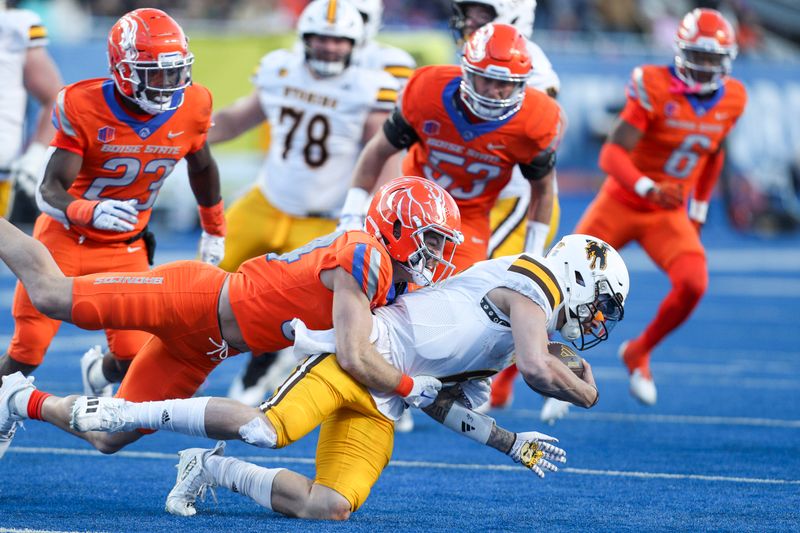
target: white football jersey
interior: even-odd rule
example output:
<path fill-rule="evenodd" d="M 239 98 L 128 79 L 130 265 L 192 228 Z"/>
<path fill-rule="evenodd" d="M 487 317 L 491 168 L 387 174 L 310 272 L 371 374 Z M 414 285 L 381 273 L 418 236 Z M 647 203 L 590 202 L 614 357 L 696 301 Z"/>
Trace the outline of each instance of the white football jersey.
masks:
<path fill-rule="evenodd" d="M 0 9 L 0 175 L 20 153 L 23 139 L 23 129 L 26 107 L 26 92 L 23 82 L 23 70 L 27 50 L 33 47 L 46 45 L 48 41 L 46 31 L 38 15 L 31 11 L 20 9 Z"/>
<path fill-rule="evenodd" d="M 373 111 L 391 111 L 397 99 L 398 82 L 386 72 L 350 66 L 340 75 L 327 78 L 315 78 L 306 65 L 303 53 L 279 50 L 267 54 L 262 60 L 254 79 L 262 107 L 270 125 L 271 139 L 269 152 L 260 172 L 259 183 L 263 193 L 274 206 L 291 215 L 337 218 L 351 183 L 352 170 L 362 147 L 362 138 L 366 118 Z"/>
<path fill-rule="evenodd" d="M 395 77 L 403 88 L 416 67 L 416 63 L 413 57 L 407 52 L 399 48 L 379 43 L 372 40 L 357 48 L 353 57 L 353 63 L 363 68 L 374 70 L 383 70 Z"/>
<path fill-rule="evenodd" d="M 563 292 L 553 274 L 538 257 L 519 255 L 483 261 L 441 284 L 402 295 L 393 304 L 375 309 L 378 337 L 376 347 L 389 363 L 408 375 L 433 375 L 446 384 L 491 376 L 511 363 L 514 344 L 508 317 L 498 310 L 486 297 L 491 290 L 500 287 L 512 289 L 526 296 L 539 305 L 545 311 L 548 333 L 556 330 L 557 315 L 554 311 L 563 301 Z M 398 419 L 404 407 L 402 400 L 395 395 L 373 392 L 373 396 L 380 411 L 392 419 Z"/>
<path fill-rule="evenodd" d="M 528 40 L 528 51 L 531 56 L 533 69 L 532 74 L 528 81 L 529 86 L 546 93 L 549 89 L 553 89 L 557 92 L 560 92 L 560 80 L 543 50 L 534 42 Z M 521 198 L 525 203 L 529 203 L 531 194 L 529 181 L 523 176 L 521 171 L 518 166 L 513 169 L 511 181 L 501 190 L 499 198 Z"/>

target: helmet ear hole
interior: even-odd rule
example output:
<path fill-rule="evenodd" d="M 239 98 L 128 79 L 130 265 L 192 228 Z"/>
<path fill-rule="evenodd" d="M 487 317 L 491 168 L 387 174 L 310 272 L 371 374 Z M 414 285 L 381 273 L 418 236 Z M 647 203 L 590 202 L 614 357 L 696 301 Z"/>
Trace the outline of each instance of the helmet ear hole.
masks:
<path fill-rule="evenodd" d="M 586 286 L 585 282 L 582 275 L 579 271 L 575 271 L 575 279 L 578 284 L 584 287 Z"/>
<path fill-rule="evenodd" d="M 402 233 L 402 223 L 400 220 L 396 220 L 393 225 L 393 236 L 396 240 L 400 238 Z"/>

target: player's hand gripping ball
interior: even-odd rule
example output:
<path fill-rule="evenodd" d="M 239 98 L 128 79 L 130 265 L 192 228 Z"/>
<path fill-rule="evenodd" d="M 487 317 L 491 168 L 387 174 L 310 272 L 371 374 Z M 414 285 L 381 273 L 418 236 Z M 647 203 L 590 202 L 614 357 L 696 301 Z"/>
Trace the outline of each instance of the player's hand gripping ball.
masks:
<path fill-rule="evenodd" d="M 568 345 L 558 342 L 548 342 L 548 350 L 550 354 L 556 357 L 571 370 L 579 378 L 583 377 L 585 368 L 584 365 L 583 358 L 579 355 Z"/>

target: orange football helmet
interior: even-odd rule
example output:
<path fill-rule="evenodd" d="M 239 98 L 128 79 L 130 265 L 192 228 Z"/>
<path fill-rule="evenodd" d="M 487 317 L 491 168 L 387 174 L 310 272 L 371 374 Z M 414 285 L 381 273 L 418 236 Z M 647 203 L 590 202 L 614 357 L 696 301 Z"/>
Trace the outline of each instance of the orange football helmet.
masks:
<path fill-rule="evenodd" d="M 502 120 L 514 114 L 521 108 L 525 93 L 525 85 L 532 72 L 532 63 L 525 39 L 512 25 L 489 23 L 476 30 L 466 43 L 461 60 L 463 77 L 460 87 L 460 98 L 472 113 L 485 120 Z M 476 86 L 476 77 L 488 78 L 511 86 L 511 91 L 499 98 L 480 93 Z"/>
<path fill-rule="evenodd" d="M 735 35 L 733 28 L 720 12 L 712 9 L 698 8 L 685 15 L 677 31 L 675 38 L 675 47 L 676 55 L 674 60 L 676 74 L 688 87 L 687 92 L 698 93 L 708 93 L 714 91 L 724 84 L 732 70 L 732 63 L 738 52 Z"/>
<path fill-rule="evenodd" d="M 390 255 L 411 275 L 414 284 L 425 285 L 447 278 L 455 269 L 452 259 L 457 245 L 464 241 L 460 230 L 461 222 L 459 210 L 454 200 L 445 189 L 431 181 L 419 177 L 407 176 L 393 179 L 378 189 L 371 202 L 366 216 L 366 230 L 384 243 Z"/>
<path fill-rule="evenodd" d="M 132 11 L 121 17 L 111 28 L 108 39 L 109 67 L 117 89 L 123 96 L 137 104 L 141 109 L 150 114 L 156 114 L 176 109 L 183 103 L 183 90 L 191 84 L 191 66 L 195 58 L 188 50 L 188 40 L 179 24 L 163 11 L 151 8 L 145 8 Z"/>

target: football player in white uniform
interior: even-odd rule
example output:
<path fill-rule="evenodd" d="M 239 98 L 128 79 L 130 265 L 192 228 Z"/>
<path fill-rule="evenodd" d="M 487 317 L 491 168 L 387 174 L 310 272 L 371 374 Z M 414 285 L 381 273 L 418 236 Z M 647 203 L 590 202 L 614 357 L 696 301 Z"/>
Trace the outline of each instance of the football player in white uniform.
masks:
<path fill-rule="evenodd" d="M 33 199 L 36 183 L 43 172 L 47 147 L 55 132 L 48 113 L 55 103 L 57 95 L 62 85 L 60 75 L 45 47 L 48 43 L 47 32 L 39 16 L 30 10 L 6 8 L 5 1 L 0 1 L 0 87 L 2 91 L 0 98 L 0 216 L 9 216 L 11 209 L 13 183 L 17 183 L 17 188 Z M 31 94 L 43 107 L 27 148 L 22 154 L 23 130 L 26 107 L 26 92 Z"/>
<path fill-rule="evenodd" d="M 599 397 L 589 363 L 581 380 L 547 350 L 548 334 L 557 331 L 581 350 L 605 340 L 615 324 L 623 318 L 630 278 L 621 256 L 605 242 L 587 235 L 568 235 L 543 258 L 524 254 L 480 262 L 443 284 L 402 295 L 393 304 L 375 310 L 372 336 L 376 347 L 391 365 L 411 375 L 435 376 L 446 387 L 424 410 L 443 425 L 482 444 L 498 449 L 542 476 L 566 458 L 564 452 L 551 444 L 557 440 L 537 432 L 513 433 L 497 426 L 492 418 L 471 410 L 489 397 L 488 377 L 511 363 L 513 354 L 527 384 L 538 392 L 588 408 L 596 404 Z M 308 356 L 273 396 L 258 409 L 225 398 L 198 398 L 136 404 L 117 398 L 78 397 L 73 407 L 71 427 L 78 431 L 129 431 L 137 428 L 175 431 L 196 436 L 240 440 L 262 448 L 283 448 L 322 424 L 317 455 L 316 479 L 312 480 L 286 469 L 269 469 L 222 456 L 224 442 L 209 450 L 194 448 L 180 452 L 178 480 L 167 499 L 167 510 L 174 514 L 195 515 L 195 499 L 206 487 L 219 485 L 241 492 L 268 508 L 287 515 L 311 518 L 345 519 L 362 504 L 391 456 L 393 443 L 392 424 L 408 406 L 397 396 L 374 392 L 353 381 L 336 363 L 334 333 L 309 331 L 302 322 L 295 321 L 295 353 Z"/>
<path fill-rule="evenodd" d="M 522 252 L 542 254 L 547 244 L 552 241 L 557 232 L 560 216 L 557 183 L 554 173 L 552 183 L 542 181 L 532 182 L 524 178 L 519 168 L 515 168 L 510 182 L 501 192 L 498 200 L 490 215 L 492 232 L 489 243 L 489 257 L 494 258 Z M 533 69 L 527 85 L 556 98 L 560 88 L 560 80 L 543 50 L 531 40 L 536 6 L 536 0 L 453 0 L 453 15 L 450 24 L 457 42 L 467 39 L 477 29 L 490 22 L 500 22 L 514 25 L 528 40 L 528 51 L 531 56 Z M 509 406 L 512 400 L 513 382 L 517 374 L 516 368 L 512 366 L 493 379 L 491 401 L 491 407 Z M 568 405 L 555 399 L 546 399 L 540 418 L 551 423 L 567 414 Z M 538 211 L 537 222 L 527 221 L 529 210 Z M 532 197 L 532 186 L 536 189 Z"/>
<path fill-rule="evenodd" d="M 302 47 L 296 50 L 279 50 L 269 53 L 262 59 L 254 79 L 255 89 L 251 94 L 214 114 L 214 125 L 209 134 L 209 143 L 228 141 L 267 120 L 270 128 L 270 147 L 254 187 L 227 210 L 228 237 L 220 268 L 234 272 L 244 260 L 270 252 L 281 254 L 297 248 L 317 237 L 333 232 L 348 189 L 351 172 L 362 146 L 381 126 L 396 102 L 399 85 L 394 77 L 382 69 L 374 70 L 353 64 L 352 59 L 364 40 L 364 27 L 360 13 L 347 1 L 315 0 L 304 9 L 298 21 L 298 32 Z M 249 404 L 258 405 L 267 393 L 271 378 L 265 373 L 275 354 L 252 358 L 246 370 L 231 386 L 230 396 Z"/>
<path fill-rule="evenodd" d="M 355 6 L 361 14 L 365 28 L 365 40 L 354 52 L 354 63 L 364 68 L 384 70 L 396 78 L 402 87 L 411 75 L 416 67 L 416 60 L 407 52 L 399 48 L 381 43 L 376 40 L 382 22 L 383 4 L 382 0 L 349 0 L 351 4 Z"/>

